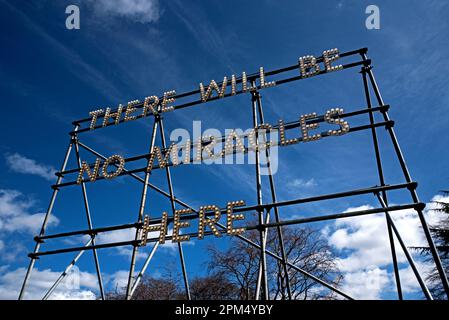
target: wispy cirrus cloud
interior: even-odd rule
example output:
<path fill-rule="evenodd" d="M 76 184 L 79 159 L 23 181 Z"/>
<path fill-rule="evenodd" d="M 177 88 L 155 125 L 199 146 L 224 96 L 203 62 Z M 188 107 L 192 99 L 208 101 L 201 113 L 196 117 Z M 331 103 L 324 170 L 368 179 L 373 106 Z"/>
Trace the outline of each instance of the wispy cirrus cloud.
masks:
<path fill-rule="evenodd" d="M 86 58 L 79 54 L 64 43 L 51 35 L 47 30 L 37 23 L 19 8 L 11 3 L 3 2 L 23 23 L 23 24 L 39 37 L 43 40 L 42 46 L 48 47 L 48 50 L 54 50 L 58 57 L 62 58 L 66 61 L 71 61 L 66 66 L 69 72 L 82 81 L 96 90 L 104 96 L 116 101 L 119 101 L 122 95 L 122 91 L 102 72 L 93 64 L 86 62 Z"/>
<path fill-rule="evenodd" d="M 234 72 L 233 67 L 234 64 L 230 55 L 227 44 L 222 35 L 213 24 L 202 6 L 187 5 L 187 2 L 179 1 L 171 1 L 168 5 L 172 6 L 172 10 L 176 17 L 185 27 L 196 41 L 201 48 L 207 52 L 213 53 L 217 57 L 219 62 L 223 64 L 230 70 Z M 234 51 L 236 46 L 235 44 L 234 44 Z"/>
<path fill-rule="evenodd" d="M 317 184 L 314 178 L 308 179 L 308 180 L 297 178 L 287 183 L 288 187 L 295 188 L 308 188 L 316 186 Z"/>
<path fill-rule="evenodd" d="M 109 17 L 120 17 L 128 19 L 135 22 L 146 23 L 151 23 L 159 21 L 160 13 L 159 4 L 158 0 L 88 0 L 87 2 L 92 5 L 96 13 L 102 16 Z"/>
<path fill-rule="evenodd" d="M 26 157 L 18 153 L 13 153 L 11 154 L 6 154 L 5 159 L 8 166 L 12 171 L 25 174 L 29 174 L 36 175 L 45 179 L 51 181 L 55 179 L 55 175 L 56 169 L 52 166 L 47 165 L 38 163 L 37 161 Z"/>
<path fill-rule="evenodd" d="M 33 200 L 25 197 L 22 193 L 16 190 L 4 189 L 0 189 L 0 229 L 1 233 L 6 232 L 26 231 L 32 233 L 36 233 L 41 225 L 45 213 L 30 213 L 31 209 L 35 204 Z M 59 219 L 54 216 L 50 216 L 49 221 L 49 225 L 58 225 Z"/>

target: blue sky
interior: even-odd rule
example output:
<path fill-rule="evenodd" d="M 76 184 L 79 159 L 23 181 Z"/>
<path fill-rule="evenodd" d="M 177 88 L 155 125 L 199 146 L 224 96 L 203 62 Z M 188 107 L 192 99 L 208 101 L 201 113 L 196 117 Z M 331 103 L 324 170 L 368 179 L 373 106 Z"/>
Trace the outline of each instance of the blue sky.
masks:
<path fill-rule="evenodd" d="M 197 89 L 199 82 L 220 81 L 225 75 L 256 72 L 261 65 L 268 70 L 293 65 L 301 55 L 320 55 L 323 50 L 338 47 L 342 52 L 367 47 L 385 102 L 391 105 L 390 116 L 396 123 L 395 129 L 413 178 L 419 182 L 418 192 L 423 202 L 430 202 L 448 183 L 447 89 L 449 66 L 446 61 L 448 23 L 445 14 L 449 5 L 441 1 L 321 1 L 226 1 L 190 1 L 116 1 L 116 6 L 107 1 L 0 1 L 0 62 L 0 93 L 3 104 L 0 150 L 0 214 L 0 298 L 15 298 L 33 243 L 32 238 L 36 233 L 51 194 L 52 172 L 61 165 L 73 120 L 86 117 L 89 111 L 175 90 L 181 92 Z M 378 183 L 370 135 L 366 132 L 279 149 L 279 170 L 275 177 L 281 200 L 371 186 Z M 384 229 L 383 221 L 377 216 L 371 219 L 317 225 L 330 240 L 341 261 L 346 277 L 344 288 L 359 298 L 395 298 L 386 242 L 366 241 Z M 317 78 L 263 90 L 262 95 L 267 121 L 274 123 L 280 118 L 291 121 L 308 112 L 322 113 L 330 107 L 340 106 L 350 111 L 365 106 L 362 79 L 355 68 Z M 194 205 L 214 203 L 222 206 L 229 200 L 243 199 L 250 204 L 255 204 L 254 168 L 248 165 L 230 166 L 179 166 L 172 171 L 176 196 Z M 137 215 L 141 185 L 127 177 L 87 185 L 94 226 L 134 222 Z M 192 120 L 201 120 L 203 129 L 248 128 L 251 122 L 250 96 L 243 95 L 176 111 L 166 115 L 166 131 L 181 128 L 192 129 Z M 81 140 L 107 156 L 117 153 L 127 157 L 147 152 L 152 117 L 81 135 Z M 48 232 L 86 228 L 79 187 L 68 187 L 59 194 Z M 285 218 L 343 211 L 349 208 L 377 206 L 372 197 L 361 198 L 299 206 L 281 211 Z M 107 249 L 99 252 L 108 288 L 112 288 L 123 279 L 129 257 L 128 250 Z M 228 241 L 209 239 L 184 245 L 190 274 L 204 274 L 208 244 L 226 245 Z M 97 292 L 91 253 L 86 253 L 78 264 L 82 274 L 82 292 L 58 291 L 59 297 L 88 297 Z M 72 253 L 39 260 L 33 279 L 50 283 L 72 258 Z M 400 183 L 404 180 L 384 130 L 379 130 L 387 183 Z M 403 212 L 396 217 L 410 246 L 423 240 L 413 213 Z M 163 265 L 173 264 L 176 271 L 178 258 L 173 245 L 159 250 L 148 271 L 155 276 Z M 65 8 L 70 4 L 78 4 L 81 14 L 81 30 L 67 30 Z M 379 5 L 381 16 L 381 29 L 367 30 L 365 8 L 370 4 Z M 151 191 L 146 209 L 151 216 L 169 209 L 169 202 Z M 416 297 L 416 285 L 404 262 L 401 266 L 410 297 Z M 153 183 L 167 190 L 163 172 L 153 175 Z M 396 194 L 391 201 L 398 204 L 410 201 L 406 193 Z M 29 297 L 39 297 L 44 285 L 34 284 Z M 367 291 L 366 279 L 374 278 L 379 288 Z M 115 234 L 103 241 L 126 238 L 130 234 Z M 67 245 L 78 245 L 83 239 L 76 239 Z M 76 166 L 72 158 L 69 168 Z"/>

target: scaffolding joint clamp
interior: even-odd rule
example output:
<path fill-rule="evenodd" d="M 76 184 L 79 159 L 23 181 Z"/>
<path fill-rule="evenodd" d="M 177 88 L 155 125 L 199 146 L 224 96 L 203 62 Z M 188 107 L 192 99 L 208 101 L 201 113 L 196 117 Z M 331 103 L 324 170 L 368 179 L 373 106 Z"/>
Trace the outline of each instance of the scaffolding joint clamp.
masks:
<path fill-rule="evenodd" d="M 371 59 L 366 59 L 368 60 L 363 60 L 363 66 L 368 68 L 370 69 L 366 71 L 368 71 L 372 69 L 373 67 L 371 64 Z M 363 67 L 362 68 L 363 70 Z"/>
<path fill-rule="evenodd" d="M 39 259 L 39 257 L 34 253 L 30 253 L 29 252 L 28 257 L 34 260 Z"/>
<path fill-rule="evenodd" d="M 45 241 L 40 238 L 42 237 L 36 236 L 32 239 L 37 243 L 44 243 Z"/>
<path fill-rule="evenodd" d="M 389 122 L 388 120 L 385 126 L 385 129 L 388 130 L 392 128 L 393 127 L 394 127 L 395 122 L 393 120 L 389 120 Z"/>
<path fill-rule="evenodd" d="M 76 135 L 76 133 L 74 133 L 71 135 L 71 139 L 70 142 L 72 143 L 76 143 L 74 144 L 78 143 L 78 139 Z"/>
<path fill-rule="evenodd" d="M 423 203 L 419 202 L 421 203 L 416 203 L 415 205 L 415 209 L 421 211 L 425 209 L 426 205 L 427 204 Z"/>
<path fill-rule="evenodd" d="M 365 73 L 366 73 L 371 70 L 372 70 L 373 66 L 370 64 L 364 64 L 361 69 L 360 73 L 364 74 Z"/>
<path fill-rule="evenodd" d="M 414 182 L 411 182 L 409 186 L 406 188 L 409 189 L 411 191 L 413 191 L 417 188 L 418 184 L 416 181 L 412 181 Z"/>
<path fill-rule="evenodd" d="M 381 112 L 385 113 L 385 112 L 389 111 L 390 107 L 390 105 L 388 104 L 386 105 L 382 105 L 381 108 Z"/>

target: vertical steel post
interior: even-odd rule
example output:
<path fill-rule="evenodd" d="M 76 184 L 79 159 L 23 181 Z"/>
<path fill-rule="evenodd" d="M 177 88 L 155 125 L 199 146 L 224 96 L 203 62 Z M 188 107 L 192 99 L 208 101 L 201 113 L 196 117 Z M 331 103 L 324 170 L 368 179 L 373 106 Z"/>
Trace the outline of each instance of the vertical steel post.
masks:
<path fill-rule="evenodd" d="M 398 297 L 399 300 L 403 300 L 402 290 L 395 246 L 392 229 L 391 225 L 386 212 L 386 221 L 392 258 L 394 272 Z M 385 187 L 385 183 L 381 158 L 380 153 L 376 129 L 374 126 L 372 126 L 371 130 L 373 142 L 380 185 Z M 369 67 L 363 66 L 361 70 L 366 100 L 368 109 L 370 109 L 369 116 L 370 124 L 374 125 L 375 121 L 374 116 L 372 109 L 371 99 L 368 85 L 366 76 L 366 72 Z M 388 202 L 386 193 L 383 189 L 382 194 L 383 201 L 387 204 Z"/>
<path fill-rule="evenodd" d="M 434 261 L 446 294 L 449 300 L 449 283 L 443 267 L 434 242 L 432 238 L 428 224 L 421 209 L 416 209 L 419 218 Z M 407 182 L 412 182 L 411 176 L 408 169 L 403 155 L 401 150 L 393 127 L 389 126 L 387 128 L 397 156 L 404 176 Z M 371 68 L 367 72 L 376 97 L 380 105 L 384 105 L 384 103 Z M 419 204 L 419 199 L 415 188 L 411 188 L 409 190 L 413 201 Z M 385 109 L 382 113 L 385 121 L 390 121 L 388 113 Z M 361 57 L 366 61 L 367 57 L 364 52 Z"/>
<path fill-rule="evenodd" d="M 138 246 L 134 245 L 131 259 L 130 268 L 128 279 L 126 295 L 126 300 L 131 300 L 131 291 L 133 283 L 134 271 L 135 267 L 135 263 L 138 250 Z M 144 212 L 146 202 L 147 192 L 149 182 L 150 172 L 146 170 L 145 174 L 144 183 L 142 191 L 139 212 L 137 221 L 141 223 Z M 150 142 L 149 153 L 151 155 L 153 152 L 157 131 L 158 123 L 156 114 L 154 117 L 154 121 L 151 136 Z M 136 229 L 135 240 L 138 240 L 140 231 L 139 229 Z M 147 160 L 147 167 L 150 161 L 150 156 Z"/>
<path fill-rule="evenodd" d="M 39 235 L 40 237 L 44 236 L 46 227 L 50 216 L 59 190 L 55 188 L 52 195 L 48 208 L 43 221 Z M 31 257 L 31 259 L 20 291 L 18 299 L 21 300 L 23 299 L 27 284 L 31 273 L 34 267 L 36 257 Z M 65 170 L 72 148 L 73 144 L 72 138 L 71 136 L 70 142 L 65 155 L 63 163 L 61 167 L 61 172 Z M 37 253 L 39 251 L 41 243 L 40 241 L 36 241 L 36 244 L 34 249 L 34 253 Z M 60 184 L 63 178 L 60 174 L 56 180 L 56 184 Z M 74 130 L 78 129 L 79 125 L 76 125 Z"/>
<path fill-rule="evenodd" d="M 290 277 L 288 271 L 287 262 L 287 258 L 285 250 L 282 228 L 279 226 L 276 227 L 278 236 L 281 254 L 282 259 L 282 263 L 285 276 L 286 285 L 288 297 L 291 301 L 292 297 L 290 282 Z M 269 148 L 268 145 L 265 149 L 265 154 L 267 161 L 268 176 L 269 180 L 270 187 L 272 200 L 273 204 L 277 202 L 277 198 L 275 188 L 274 175 L 273 177 L 271 166 L 271 161 Z M 259 119 L 260 124 L 264 124 L 265 122 L 260 92 L 256 92 L 257 105 L 258 109 Z M 278 224 L 280 222 L 280 218 L 279 211 L 277 205 L 274 208 L 275 220 Z M 267 142 L 266 136 L 264 133 L 264 142 Z"/>
<path fill-rule="evenodd" d="M 256 300 L 258 300 L 260 296 L 261 285 L 262 281 L 263 272 L 262 267 L 262 261 L 260 261 L 259 266 L 258 275 L 256 285 L 255 296 L 254 296 Z M 264 223 L 267 224 L 270 222 L 270 210 L 266 210 L 265 221 Z M 266 243 L 267 242 L 268 232 L 269 231 L 268 228 L 264 234 L 264 243 Z M 267 249 L 265 249 L 265 252 L 267 252 Z"/>
<path fill-rule="evenodd" d="M 433 300 L 433 299 L 415 264 L 414 260 L 409 252 L 407 247 L 401 237 L 399 231 L 398 231 L 392 218 L 388 211 L 385 211 L 386 217 L 396 236 L 401 247 L 417 279 L 424 294 L 428 300 Z M 377 192 L 376 195 L 382 207 L 386 208 L 387 206 L 382 197 Z"/>
<path fill-rule="evenodd" d="M 178 250 L 180 256 L 180 260 L 182 271 L 187 299 L 191 301 L 190 289 L 185 264 L 183 251 L 182 246 L 180 242 L 177 242 Z M 174 216 L 176 210 L 175 206 L 174 195 L 171 176 L 169 165 L 165 167 L 166 171 L 167 181 L 169 189 L 170 200 L 172 209 L 172 213 Z M 165 129 L 164 131 L 163 121 L 161 117 L 159 117 L 160 131 L 162 143 L 162 147 L 166 150 L 167 148 L 165 136 Z"/>
<path fill-rule="evenodd" d="M 155 243 L 143 266 L 137 277 L 133 284 L 130 295 L 132 297 L 143 276 L 158 247 L 159 246 L 159 242 L 155 242 Z"/>
<path fill-rule="evenodd" d="M 89 204 L 87 196 L 87 192 L 85 183 L 81 181 L 81 187 L 83 195 L 83 199 L 88 227 L 89 231 L 93 228 Z M 102 300 L 105 300 L 104 288 L 101 273 L 98 257 L 97 251 L 94 247 L 93 252 L 94 261 L 98 280 L 100 294 Z M 75 152 L 79 169 L 80 169 L 82 164 L 79 151 L 78 138 L 76 134 L 76 129 L 73 136 L 75 147 Z M 95 234 L 90 234 L 91 239 L 92 241 L 92 245 L 95 246 Z"/>
<path fill-rule="evenodd" d="M 269 300 L 267 277 L 267 272 L 266 253 L 265 251 L 266 247 L 265 236 L 266 230 L 263 226 L 264 223 L 263 210 L 259 208 L 258 210 L 259 216 L 259 236 L 261 249 L 260 251 L 261 271 L 262 269 L 261 285 L 263 289 L 263 300 Z M 262 191 L 260 169 L 259 147 L 258 140 L 258 133 L 255 129 L 255 138 L 256 144 L 255 156 L 256 178 L 257 202 L 259 206 L 263 204 L 262 197 Z M 257 110 L 257 104 L 256 106 L 257 98 L 257 92 L 251 90 L 253 124 L 254 128 L 258 127 Z M 251 82 L 252 87 L 257 87 L 254 79 Z"/>

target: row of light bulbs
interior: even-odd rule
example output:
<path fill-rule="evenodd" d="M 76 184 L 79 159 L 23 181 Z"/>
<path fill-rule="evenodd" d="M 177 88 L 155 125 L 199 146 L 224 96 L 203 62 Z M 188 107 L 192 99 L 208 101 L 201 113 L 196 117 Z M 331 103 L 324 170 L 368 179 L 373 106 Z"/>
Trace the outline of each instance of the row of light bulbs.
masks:
<path fill-rule="evenodd" d="M 279 120 L 278 124 L 279 140 L 275 141 L 272 140 L 261 142 L 257 139 L 260 134 L 266 140 L 267 130 L 270 134 L 274 127 L 267 123 L 262 124 L 241 135 L 237 134 L 234 129 L 225 138 L 208 135 L 200 137 L 195 144 L 195 161 L 200 162 L 207 159 L 218 159 L 236 153 L 248 153 L 250 150 L 256 152 L 276 145 L 283 146 L 292 145 L 301 142 L 307 142 L 319 140 L 323 137 L 321 133 L 310 134 L 310 130 L 315 130 L 319 128 L 319 123 L 309 121 L 314 119 L 318 119 L 318 114 L 314 112 L 305 115 L 301 115 L 299 119 L 301 136 L 287 139 L 285 131 L 285 124 L 283 120 Z M 149 156 L 146 172 L 151 172 L 157 159 L 160 168 L 164 168 L 170 164 L 174 166 L 190 163 L 191 143 L 188 139 L 187 143 L 183 145 L 173 143 L 163 151 L 160 147 L 154 146 Z M 326 111 L 324 115 L 324 121 L 329 124 L 338 126 L 338 129 L 333 129 L 326 132 L 327 136 L 337 136 L 345 134 L 350 130 L 349 123 L 341 117 L 344 111 L 342 108 L 333 108 Z M 125 160 L 119 155 L 113 155 L 104 161 L 102 170 L 103 176 L 107 179 L 111 179 L 117 177 L 124 169 Z M 83 180 L 83 176 L 86 171 L 90 182 L 96 181 L 101 163 L 99 158 L 97 158 L 92 171 L 87 163 L 83 161 L 78 175 L 77 182 L 79 185 Z M 113 172 L 108 172 L 107 170 L 111 163 L 118 163 L 117 169 Z M 218 142 L 223 144 L 222 150 L 218 152 L 214 152 Z M 179 155 L 179 149 L 184 149 L 184 157 L 181 162 Z M 246 137 L 249 147 L 245 147 L 244 141 Z"/>
<path fill-rule="evenodd" d="M 112 179 L 120 175 L 124 169 L 125 159 L 121 155 L 115 154 L 106 159 L 103 163 L 102 170 L 103 177 L 107 179 Z M 90 166 L 86 161 L 82 161 L 81 165 L 76 182 L 78 184 L 84 183 L 83 176 L 86 171 L 89 181 L 93 182 L 97 179 L 100 168 L 101 163 L 101 159 L 97 158 L 94 165 L 92 171 L 90 170 Z M 108 169 L 111 164 L 118 164 L 116 167 L 115 171 L 109 173 Z"/>
<path fill-rule="evenodd" d="M 145 117 L 150 110 L 155 116 L 161 112 L 169 112 L 175 110 L 171 104 L 175 102 L 176 90 L 171 90 L 164 93 L 161 102 L 158 96 L 153 95 L 145 98 L 140 115 L 135 114 L 139 108 L 135 106 L 142 103 L 138 100 L 129 101 L 126 108 L 121 104 L 114 112 L 111 108 L 99 109 L 89 112 L 89 115 L 91 119 L 90 128 L 92 130 L 97 128 L 97 121 L 99 116 L 103 116 L 102 127 L 112 124 L 117 125 L 122 122 L 121 117 L 124 108 L 125 114 L 123 122 L 134 120 L 140 117 Z M 207 87 L 201 82 L 199 85 L 200 97 L 202 102 L 207 102 L 212 96 L 215 90 L 217 98 L 222 98 L 226 96 L 226 89 L 228 85 L 228 77 L 225 76 L 220 86 L 215 80 L 211 80 Z M 321 69 L 317 57 L 310 55 L 299 57 L 298 62 L 300 74 L 304 78 L 311 77 L 320 73 Z M 322 58 L 326 72 L 338 71 L 343 69 L 343 65 L 333 65 L 331 64 L 340 58 L 338 48 L 323 51 Z M 266 74 L 263 67 L 259 67 L 259 86 L 261 89 L 275 86 L 277 81 L 266 81 Z M 241 79 L 241 92 L 245 93 L 257 90 L 251 83 L 248 87 L 248 77 L 246 72 L 242 72 Z M 234 73 L 231 77 L 231 96 L 237 95 L 237 79 Z"/>
<path fill-rule="evenodd" d="M 97 128 L 97 121 L 99 116 L 103 115 L 103 119 L 101 127 L 104 127 L 113 124 L 117 125 L 121 123 L 123 110 L 125 109 L 123 120 L 125 122 L 137 119 L 139 117 L 145 117 L 150 112 L 155 115 L 161 113 L 173 111 L 174 107 L 171 105 L 175 100 L 176 90 L 173 90 L 164 92 L 162 101 L 155 95 L 146 97 L 141 108 L 135 107 L 142 103 L 138 100 L 133 100 L 128 102 L 126 109 L 121 103 L 115 112 L 109 106 L 105 109 L 99 109 L 89 112 L 91 119 L 89 127 L 91 131 Z M 141 109 L 140 114 L 134 114 L 140 109 Z"/>
<path fill-rule="evenodd" d="M 205 206 L 200 206 L 198 213 L 198 239 L 203 239 L 205 234 L 205 228 L 209 227 L 213 234 L 217 237 L 221 237 L 222 235 L 218 229 L 217 224 L 221 218 L 221 209 L 216 205 L 207 205 Z M 159 235 L 158 242 L 161 244 L 165 243 L 168 227 L 168 213 L 163 211 L 160 224 L 150 225 L 151 221 L 148 215 L 144 216 L 142 227 L 140 233 L 140 246 L 146 246 L 148 238 L 148 233 L 158 231 Z M 233 222 L 237 220 L 244 220 L 245 218 L 243 214 L 233 214 L 233 208 L 245 206 L 246 204 L 244 200 L 240 200 L 236 201 L 227 202 L 226 209 L 226 233 L 231 236 L 235 235 L 239 235 L 245 232 L 245 227 L 234 228 Z M 190 240 L 190 236 L 180 234 L 180 229 L 191 226 L 188 221 L 181 221 L 181 215 L 185 214 L 192 213 L 192 208 L 174 210 L 173 224 L 172 242 L 181 242 Z M 214 214 L 213 218 L 207 217 L 206 214 L 211 212 L 215 213 Z"/>

